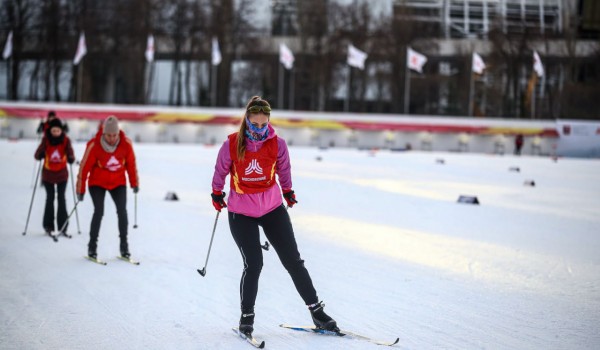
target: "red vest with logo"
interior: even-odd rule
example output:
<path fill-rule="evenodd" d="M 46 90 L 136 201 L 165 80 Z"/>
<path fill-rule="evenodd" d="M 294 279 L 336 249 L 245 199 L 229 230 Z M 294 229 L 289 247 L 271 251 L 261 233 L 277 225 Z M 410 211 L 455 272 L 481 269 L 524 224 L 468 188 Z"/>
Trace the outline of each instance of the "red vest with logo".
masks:
<path fill-rule="evenodd" d="M 239 194 L 250 194 L 264 192 L 275 184 L 275 168 L 277 160 L 278 150 L 277 136 L 264 141 L 262 147 L 256 152 L 251 152 L 246 150 L 244 159 L 238 159 L 237 152 L 237 145 L 238 133 L 234 133 L 228 136 L 230 155 L 233 162 L 230 172 L 230 184 L 232 189 Z"/>
<path fill-rule="evenodd" d="M 45 151 L 44 168 L 50 171 L 59 171 L 66 168 L 67 161 L 66 146 L 67 141 L 66 136 L 61 143 L 56 145 L 52 145 L 48 140 L 46 140 Z"/>

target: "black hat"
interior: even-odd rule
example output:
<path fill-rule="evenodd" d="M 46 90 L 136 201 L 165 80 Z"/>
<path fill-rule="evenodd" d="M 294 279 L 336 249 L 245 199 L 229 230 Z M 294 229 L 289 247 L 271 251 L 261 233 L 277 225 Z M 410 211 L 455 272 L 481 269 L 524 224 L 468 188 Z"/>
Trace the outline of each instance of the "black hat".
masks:
<path fill-rule="evenodd" d="M 56 115 L 55 111 L 52 110 L 48 112 L 47 117 L 56 117 Z"/>
<path fill-rule="evenodd" d="M 63 124 L 60 119 L 56 118 L 51 120 L 48 122 L 48 128 L 51 129 L 53 127 L 58 127 L 62 129 L 63 128 Z"/>

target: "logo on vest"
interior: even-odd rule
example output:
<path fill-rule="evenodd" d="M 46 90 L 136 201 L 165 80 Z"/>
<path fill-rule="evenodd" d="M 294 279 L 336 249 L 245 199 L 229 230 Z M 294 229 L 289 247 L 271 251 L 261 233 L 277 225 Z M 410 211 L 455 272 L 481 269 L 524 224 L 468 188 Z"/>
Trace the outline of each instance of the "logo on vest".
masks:
<path fill-rule="evenodd" d="M 121 165 L 119 161 L 118 161 L 113 154 L 106 164 L 106 168 L 110 171 L 116 171 L 121 168 Z"/>
<path fill-rule="evenodd" d="M 54 150 L 54 151 L 50 156 L 50 157 L 49 161 L 53 163 L 60 163 L 62 158 L 60 152 L 59 154 L 58 150 Z"/>
<path fill-rule="evenodd" d="M 244 174 L 247 175 L 254 173 L 261 175 L 263 174 L 263 170 L 258 163 L 257 159 L 253 159 L 245 170 Z M 259 177 L 242 177 L 243 182 L 244 181 L 261 181 L 266 180 L 266 176 L 263 176 Z"/>
<path fill-rule="evenodd" d="M 245 175 L 248 175 L 254 172 L 260 175 L 263 174 L 263 170 L 258 163 L 256 159 L 253 159 L 245 170 Z"/>

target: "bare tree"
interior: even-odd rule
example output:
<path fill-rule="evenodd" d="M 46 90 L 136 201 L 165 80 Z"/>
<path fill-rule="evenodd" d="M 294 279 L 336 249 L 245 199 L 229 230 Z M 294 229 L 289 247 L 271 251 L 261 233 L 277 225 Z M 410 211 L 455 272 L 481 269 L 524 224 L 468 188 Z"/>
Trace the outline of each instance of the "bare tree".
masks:
<path fill-rule="evenodd" d="M 295 106 L 300 109 L 311 110 L 324 110 L 331 79 L 330 73 L 334 61 L 327 51 L 327 46 L 325 39 L 328 33 L 327 22 L 328 11 L 327 2 L 318 0 L 305 0 L 297 2 L 298 10 L 298 28 L 300 47 L 294 64 L 296 86 L 295 91 Z"/>
<path fill-rule="evenodd" d="M 362 1 L 354 0 L 351 4 L 344 6 L 332 3 L 329 18 L 329 23 L 331 32 L 328 38 L 328 47 L 336 50 L 334 52 L 337 59 L 345 63 L 347 52 L 347 44 L 351 44 L 363 50 L 372 51 L 367 48 L 372 22 L 372 17 L 367 3 Z M 350 76 L 345 78 L 350 79 L 348 94 L 349 93 L 350 110 L 355 111 L 365 111 L 365 106 L 364 99 L 366 90 L 367 76 L 367 70 L 349 69 Z M 343 84 L 343 81 L 338 81 L 337 84 Z M 353 107 L 353 101 L 357 102 Z"/>
<path fill-rule="evenodd" d="M 218 68 L 217 105 L 223 106 L 228 105 L 231 100 L 229 95 L 230 91 L 230 85 L 233 79 L 239 79 L 232 76 L 232 61 L 242 59 L 244 54 L 250 56 L 265 51 L 266 47 L 260 35 L 260 30 L 254 25 L 255 7 L 252 0 L 208 0 L 210 4 L 210 15 L 211 21 L 209 29 L 209 33 L 213 36 L 217 37 L 219 41 L 222 55 L 222 61 Z"/>
<path fill-rule="evenodd" d="M 4 0 L 0 9 L 2 21 L 1 22 L 5 24 L 3 29 L 7 33 L 12 30 L 13 32 L 13 46 L 12 57 L 8 71 L 10 75 L 8 94 L 8 99 L 15 100 L 19 99 L 18 91 L 21 69 L 21 62 L 25 45 L 24 39 L 28 34 L 30 30 L 31 20 L 36 1 L 34 0 Z"/>

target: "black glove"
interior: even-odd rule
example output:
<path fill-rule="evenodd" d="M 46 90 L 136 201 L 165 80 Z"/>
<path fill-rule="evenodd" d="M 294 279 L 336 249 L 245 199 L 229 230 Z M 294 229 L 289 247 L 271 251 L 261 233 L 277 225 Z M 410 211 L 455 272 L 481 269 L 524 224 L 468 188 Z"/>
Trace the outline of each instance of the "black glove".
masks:
<path fill-rule="evenodd" d="M 84 193 L 78 193 L 77 195 L 78 201 L 83 201 L 84 197 Z"/>
<path fill-rule="evenodd" d="M 75 160 L 75 158 L 68 158 L 67 161 L 69 164 L 73 164 Z"/>
<path fill-rule="evenodd" d="M 139 187 L 133 187 L 132 189 L 134 194 L 135 192 L 137 194 L 139 191 Z"/>
<path fill-rule="evenodd" d="M 212 202 L 212 203 L 216 210 L 220 212 L 223 208 L 227 207 L 227 206 L 224 200 L 225 196 L 226 196 L 226 192 L 216 191 L 214 189 L 212 194 L 211 192 Z"/>
<path fill-rule="evenodd" d="M 298 203 L 295 196 L 294 191 L 290 189 L 291 190 L 284 190 L 283 195 L 283 196 L 287 203 L 288 207 L 292 208 L 294 204 Z"/>

